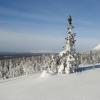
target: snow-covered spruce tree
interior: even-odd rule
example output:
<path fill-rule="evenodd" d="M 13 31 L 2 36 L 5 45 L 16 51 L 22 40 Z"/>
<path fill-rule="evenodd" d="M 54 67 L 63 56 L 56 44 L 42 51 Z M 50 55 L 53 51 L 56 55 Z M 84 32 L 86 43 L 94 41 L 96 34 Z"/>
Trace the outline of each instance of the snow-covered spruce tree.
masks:
<path fill-rule="evenodd" d="M 48 63 L 45 63 L 45 67 L 44 72 L 42 75 L 44 75 L 45 72 L 50 73 L 72 73 L 77 72 L 79 63 L 79 56 L 76 52 L 75 47 L 75 40 L 76 42 L 75 37 L 75 33 L 73 33 L 72 17 L 70 16 L 69 15 L 67 22 L 68 20 L 67 29 L 67 38 L 65 38 L 66 40 L 65 47 L 64 45 L 64 50 L 61 52 L 60 52 L 58 56 L 54 56 L 54 55 L 48 59 Z"/>
<path fill-rule="evenodd" d="M 61 65 L 59 66 L 58 71 L 60 73 L 72 73 L 77 71 L 78 67 L 78 56 L 75 49 L 75 43 L 76 39 L 75 41 L 75 36 L 76 34 L 72 32 L 74 31 L 72 31 L 74 27 L 73 28 L 72 22 L 72 18 L 70 15 L 67 20 L 67 38 L 65 38 L 66 40 L 65 47 L 64 45 L 64 50 L 63 51 L 59 53 L 59 58 L 61 59 L 60 62 L 61 60 Z"/>

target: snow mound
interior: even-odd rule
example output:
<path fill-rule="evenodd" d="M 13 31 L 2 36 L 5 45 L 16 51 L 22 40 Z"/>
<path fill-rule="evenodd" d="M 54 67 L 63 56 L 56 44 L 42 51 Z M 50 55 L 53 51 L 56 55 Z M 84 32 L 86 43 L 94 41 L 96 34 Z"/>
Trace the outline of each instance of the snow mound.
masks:
<path fill-rule="evenodd" d="M 100 49 L 100 44 L 98 45 L 94 48 L 92 49 L 94 50 L 99 51 Z"/>
<path fill-rule="evenodd" d="M 41 75 L 40 77 L 42 78 L 47 77 L 48 77 L 52 74 L 50 74 L 45 70 L 44 70 Z"/>

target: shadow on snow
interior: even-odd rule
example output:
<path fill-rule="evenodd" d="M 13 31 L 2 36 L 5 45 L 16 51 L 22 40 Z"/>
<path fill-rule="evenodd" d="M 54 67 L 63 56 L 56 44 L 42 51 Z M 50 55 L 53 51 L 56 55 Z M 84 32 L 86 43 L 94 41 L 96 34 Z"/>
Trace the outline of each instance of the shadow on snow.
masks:
<path fill-rule="evenodd" d="M 91 65 L 87 66 L 89 65 L 83 67 L 83 66 L 78 68 L 78 70 L 76 71 L 80 72 L 90 70 L 100 68 L 100 64 L 98 65 Z"/>

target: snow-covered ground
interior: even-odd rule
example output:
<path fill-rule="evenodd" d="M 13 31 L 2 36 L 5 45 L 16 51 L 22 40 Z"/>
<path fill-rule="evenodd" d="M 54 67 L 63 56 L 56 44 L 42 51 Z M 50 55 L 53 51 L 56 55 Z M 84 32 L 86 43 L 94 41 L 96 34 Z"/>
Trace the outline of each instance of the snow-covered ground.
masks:
<path fill-rule="evenodd" d="M 100 100 L 100 68 L 92 69 L 91 67 L 91 69 L 81 72 L 80 72 L 76 74 L 67 74 L 51 75 L 46 75 L 46 77 L 41 77 L 41 75 L 39 74 L 37 74 L 30 76 L 18 78 L 10 81 L 2 82 L 0 84 L 0 100 Z"/>

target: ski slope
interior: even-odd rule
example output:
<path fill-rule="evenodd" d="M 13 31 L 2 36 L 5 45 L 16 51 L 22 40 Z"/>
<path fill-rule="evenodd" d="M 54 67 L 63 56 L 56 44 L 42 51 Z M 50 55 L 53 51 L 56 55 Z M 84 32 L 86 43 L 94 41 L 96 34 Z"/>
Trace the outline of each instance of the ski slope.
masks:
<path fill-rule="evenodd" d="M 96 68 L 98 69 L 85 70 L 87 71 L 80 72 L 76 74 L 72 74 L 66 75 L 65 74 L 61 75 L 62 74 L 56 75 L 46 75 L 46 77 L 41 77 L 40 78 L 41 74 L 36 74 L 31 76 L 27 76 L 16 79 L 10 81 L 2 82 L 0 84 L 0 100 L 100 100 L 100 68 Z"/>

